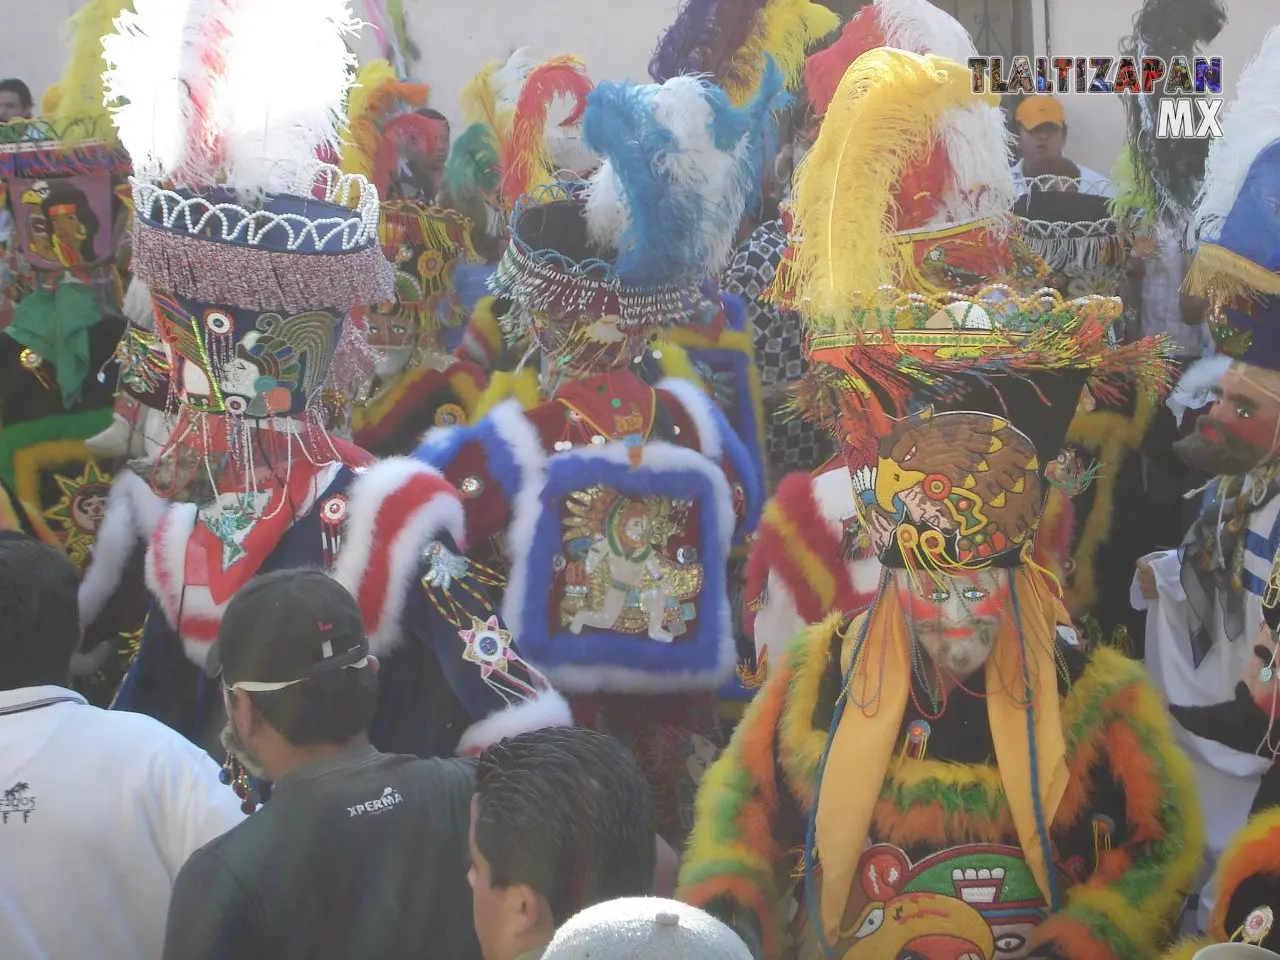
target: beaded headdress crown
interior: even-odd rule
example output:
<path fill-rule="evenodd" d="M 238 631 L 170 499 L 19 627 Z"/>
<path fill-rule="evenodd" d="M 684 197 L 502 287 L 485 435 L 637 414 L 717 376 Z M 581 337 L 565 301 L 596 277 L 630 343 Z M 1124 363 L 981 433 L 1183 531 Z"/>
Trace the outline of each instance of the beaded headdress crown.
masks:
<path fill-rule="evenodd" d="M 703 281 L 727 263 L 741 217 L 759 192 L 761 168 L 771 148 L 773 111 L 785 102 L 780 73 L 770 65 L 755 100 L 746 108 L 732 108 L 724 92 L 700 77 L 679 76 L 661 85 L 601 84 L 588 97 L 582 124 L 587 145 L 605 159 L 588 181 L 550 184 L 519 200 L 511 219 L 511 240 L 494 277 L 495 291 L 515 302 L 518 321 L 548 354 L 606 357 L 610 363 L 631 355 L 660 328 L 678 325 L 704 308 Z"/>
<path fill-rule="evenodd" d="M 336 148 L 353 62 L 344 40 L 356 29 L 346 0 L 265 0 L 251 4 L 201 4 L 168 0 L 136 0 L 133 11 L 118 17 L 116 34 L 105 39 L 108 95 L 118 103 L 114 121 L 138 169 L 133 180 L 135 273 L 151 286 L 159 332 L 173 350 L 173 373 L 181 404 L 199 413 L 254 419 L 303 416 L 319 394 L 349 308 L 391 297 L 391 271 L 378 246 L 378 194 L 365 177 L 345 174 L 314 159 Z M 308 54 L 284 64 L 270 46 L 287 31 Z"/>
<path fill-rule="evenodd" d="M 844 447 L 865 525 L 884 563 L 949 570 L 1020 563 L 1031 547 L 1046 491 L 1043 467 L 1056 457 L 1087 379 L 1097 394 L 1123 387 L 1125 362 L 1158 358 L 1151 343 L 1125 355 L 1108 352 L 1108 335 L 1120 301 L 1097 296 L 1067 301 L 1054 289 L 1022 294 L 997 270 L 1013 260 L 996 211 L 967 223 L 961 220 L 935 241 L 972 254 L 968 270 L 956 269 L 956 257 L 916 257 L 921 233 L 911 228 L 913 213 L 897 208 L 905 171 L 919 171 L 919 156 L 936 153 L 942 117 L 974 109 L 968 69 L 955 61 L 883 48 L 865 53 L 849 68 L 831 100 L 820 135 L 799 170 L 794 191 L 789 297 L 808 329 L 813 367 L 796 398 L 806 415 L 829 424 Z M 946 184 L 951 171 L 935 167 L 936 183 Z M 1004 144 L 998 139 L 986 146 L 1003 156 Z M 998 176 L 1009 177 L 1007 161 Z"/>

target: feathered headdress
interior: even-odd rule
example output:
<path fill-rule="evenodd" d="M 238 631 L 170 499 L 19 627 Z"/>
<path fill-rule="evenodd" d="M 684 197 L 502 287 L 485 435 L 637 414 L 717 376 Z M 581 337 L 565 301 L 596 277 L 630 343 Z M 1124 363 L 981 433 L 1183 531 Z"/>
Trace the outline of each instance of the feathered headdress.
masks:
<path fill-rule="evenodd" d="M 895 266 L 899 228 L 892 199 L 894 189 L 910 167 L 929 156 L 943 119 L 949 112 L 967 107 L 972 96 L 965 77 L 952 62 L 936 57 L 868 55 L 848 69 L 827 110 L 822 132 L 796 174 L 792 210 L 795 228 L 793 267 L 799 303 L 816 316 L 840 317 L 878 300 L 881 288 L 894 286 L 900 281 Z M 868 129 L 877 131 L 875 139 L 864 135 Z"/>
<path fill-rule="evenodd" d="M 131 5 L 130 0 L 92 0 L 77 11 L 68 22 L 73 38 L 65 72 L 58 84 L 59 94 L 52 110 L 45 109 L 45 116 L 72 133 L 67 142 L 74 142 L 83 125 L 71 122 L 89 117 L 100 118 L 103 122 L 98 127 L 98 136 L 114 138 L 115 131 L 109 120 L 103 83 L 104 62 L 102 39 L 112 32 L 114 20 Z"/>
<path fill-rule="evenodd" d="M 520 48 L 505 63 L 490 61 L 463 91 L 461 98 L 469 127 L 455 140 L 446 168 L 446 179 L 452 196 L 459 200 L 479 196 L 505 217 L 519 197 L 533 194 L 538 186 L 551 183 L 562 166 L 576 170 L 586 162 L 578 134 L 586 98 L 593 85 L 581 59 L 563 54 L 539 63 L 531 55 L 529 48 Z M 500 219 L 495 226 L 502 230 L 504 223 Z"/>
<path fill-rule="evenodd" d="M 618 272 L 628 283 L 653 284 L 673 275 L 716 274 L 727 263 L 740 221 L 758 188 L 775 111 L 788 103 L 779 71 L 769 63 L 756 100 L 746 110 L 733 108 L 724 92 L 701 77 L 677 76 L 660 85 L 602 84 L 591 96 L 583 128 L 588 145 L 605 158 L 588 187 L 586 214 L 589 233 L 594 243 L 619 250 Z"/>
<path fill-rule="evenodd" d="M 962 63 L 978 53 L 967 31 L 956 19 L 926 0 L 876 0 L 862 8 L 854 18 L 846 24 L 840 36 L 834 43 L 810 56 L 804 66 L 805 86 L 811 110 L 820 115 L 824 113 L 847 70 L 860 55 L 878 47 L 889 47 L 923 55 L 932 54 Z"/>
<path fill-rule="evenodd" d="M 424 84 L 402 82 L 397 79 L 390 63 L 384 60 L 374 60 L 362 68 L 351 91 L 347 111 L 347 132 L 341 167 L 344 173 L 363 175 L 373 183 L 383 197 L 388 196 L 394 176 L 405 156 L 425 157 L 434 154 L 448 135 L 447 122 L 414 112 L 427 104 L 430 89 Z"/>
<path fill-rule="evenodd" d="M 509 134 L 512 116 L 525 80 L 537 64 L 530 47 L 523 47 L 514 51 L 506 61 L 496 60 L 488 61 L 462 91 L 459 99 L 468 125 L 482 124 L 490 130 L 497 144 Z"/>
<path fill-rule="evenodd" d="M 1273 94 L 1280 80 L 1280 30 L 1280 26 L 1269 31 L 1257 56 L 1240 72 L 1237 97 L 1227 108 L 1222 124 L 1222 137 L 1211 144 L 1205 168 L 1204 184 L 1192 221 L 1200 242 L 1184 289 L 1210 299 L 1216 336 L 1223 350 L 1248 363 L 1280 370 L 1280 214 L 1274 201 L 1280 177 L 1280 107 Z"/>
<path fill-rule="evenodd" d="M 1125 194 L 1130 203 L 1154 200 L 1154 209 L 1144 210 L 1148 217 L 1181 229 L 1189 218 L 1204 172 L 1209 141 L 1155 137 L 1161 100 L 1167 99 L 1159 82 L 1151 95 L 1121 97 L 1128 130 L 1128 162 L 1132 171 L 1133 189 Z M 1152 56 L 1163 58 L 1166 63 L 1175 55 L 1191 57 L 1219 35 L 1228 17 L 1222 0 L 1146 0 L 1134 18 L 1132 34 L 1121 43 L 1120 54 L 1139 58 Z"/>
<path fill-rule="evenodd" d="M 681 325 L 700 315 L 708 302 L 701 285 L 725 264 L 745 208 L 757 186 L 773 111 L 785 102 L 779 73 L 770 63 L 758 98 L 745 110 L 731 107 L 724 93 L 702 78 L 680 76 L 661 85 L 601 84 L 588 97 L 582 124 L 587 144 L 605 159 L 588 182 L 558 183 L 519 200 L 511 219 L 511 240 L 494 276 L 495 292 L 514 301 L 517 315 L 547 352 L 558 358 L 573 357 L 580 366 L 625 363 L 657 328 Z"/>
<path fill-rule="evenodd" d="M 550 134 L 552 106 L 559 100 L 569 100 L 568 115 L 554 125 L 559 129 L 580 125 L 593 84 L 584 64 L 577 56 L 561 55 L 540 64 L 530 71 L 521 87 L 512 118 L 510 133 L 503 144 L 500 155 L 502 168 L 501 193 L 510 202 L 539 186 L 553 182 L 559 166 L 552 151 Z"/>
<path fill-rule="evenodd" d="M 789 89 L 799 81 L 807 49 L 840 25 L 839 17 L 828 8 L 810 0 L 768 0 L 763 5 L 755 2 L 732 4 L 687 4 L 662 40 L 650 66 L 651 74 L 659 83 L 675 75 L 705 73 L 712 82 L 723 88 L 733 106 L 741 106 L 754 97 L 763 76 L 766 56 L 771 57 L 783 77 L 783 85 Z M 736 48 L 724 53 L 724 48 L 738 39 L 741 22 L 721 30 L 718 23 L 733 16 L 743 17 L 749 26 Z"/>
<path fill-rule="evenodd" d="M 183 411 L 165 456 L 198 460 L 220 471 L 261 458 L 247 444 L 275 444 L 271 458 L 303 453 L 316 464 L 342 459 L 326 430 L 321 393 L 351 308 L 391 299 L 392 270 L 378 247 L 378 195 L 366 179 L 323 164 L 316 157 L 336 152 L 355 64 L 346 43 L 356 27 L 347 0 L 136 0 L 103 43 L 109 69 L 104 78 L 122 143 L 139 165 L 133 181 L 133 271 L 151 290 L 158 333 L 171 350 L 171 378 Z M 275 418 L 301 420 L 287 431 L 268 431 L 254 440 L 244 424 Z M 277 43 L 286 35 L 306 54 L 281 61 Z M 164 476 L 164 496 L 185 479 Z M 257 486 L 251 470 L 237 481 Z"/>
<path fill-rule="evenodd" d="M 660 40 L 649 64 L 649 74 L 658 85 L 681 75 L 702 75 L 716 80 L 724 76 L 734 56 L 746 43 L 766 0 L 685 0 L 674 22 Z"/>
<path fill-rule="evenodd" d="M 1133 370 L 1102 361 L 1107 329 L 1120 311 L 1120 301 L 1100 296 L 1067 301 L 1052 290 L 1021 297 L 1005 285 L 1012 262 L 1008 239 L 990 229 L 988 220 L 956 223 L 946 230 L 904 230 L 904 213 L 895 198 L 931 149 L 947 112 L 968 109 L 973 99 L 969 68 L 953 61 L 883 47 L 862 55 L 848 70 L 830 104 L 821 132 L 798 171 L 793 196 L 793 231 L 788 272 L 793 305 L 811 333 L 815 371 L 800 388 L 796 405 L 810 417 L 836 429 L 851 407 L 886 410 L 895 417 L 909 412 L 909 398 L 924 385 L 941 395 L 956 377 L 1055 367 L 1102 366 L 1095 395 L 1106 396 L 1119 389 L 1111 381 L 1141 371 L 1148 384 L 1157 389 L 1167 377 L 1159 344 L 1146 343 L 1127 359 Z"/>
<path fill-rule="evenodd" d="M 920 169 L 905 181 L 897 199 L 903 210 L 920 209 L 922 221 L 911 225 L 917 229 L 991 216 L 1002 216 L 1012 207 L 1017 195 L 1010 169 L 1009 152 L 1012 140 L 1000 108 L 981 98 L 971 97 L 968 108 L 943 113 L 932 152 L 921 157 Z M 808 57 L 804 68 L 805 88 L 812 113 L 823 116 L 849 67 L 864 53 L 883 46 L 923 55 L 930 54 L 963 64 L 979 53 L 962 24 L 926 0 L 877 0 L 861 9 L 834 44 Z"/>
<path fill-rule="evenodd" d="M 220 182 L 246 195 L 292 189 L 300 166 L 310 163 L 323 147 L 335 148 L 344 123 L 343 104 L 355 70 L 355 60 L 346 43 L 358 27 L 346 0 L 273 0 L 243 4 L 229 0 L 135 0 L 132 10 L 119 15 L 116 33 L 102 40 L 109 68 L 103 78 L 108 99 L 115 102 L 114 117 L 119 134 L 139 171 L 186 188 Z M 278 43 L 286 35 L 300 56 L 281 57 Z"/>

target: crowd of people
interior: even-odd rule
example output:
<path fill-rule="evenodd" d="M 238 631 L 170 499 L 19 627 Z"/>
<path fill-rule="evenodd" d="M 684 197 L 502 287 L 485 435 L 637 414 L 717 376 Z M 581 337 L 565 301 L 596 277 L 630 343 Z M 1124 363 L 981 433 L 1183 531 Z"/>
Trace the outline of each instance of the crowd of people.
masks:
<path fill-rule="evenodd" d="M 966 29 L 928 0 L 872 0 L 846 23 L 812 0 L 688 0 L 656 46 L 646 82 L 596 82 L 580 57 L 519 51 L 487 64 L 462 93 L 460 129 L 428 97 L 396 6 L 374 10 L 383 57 L 358 63 L 349 0 L 257 0 L 251 4 L 93 0 L 75 17 L 69 68 L 38 106 L 21 80 L 0 81 L 0 239 L 6 250 L 0 322 L 0 935 L 2 957 L 209 960 L 438 957 L 447 960 L 1242 960 L 1280 952 L 1280 796 L 1275 765 L 1280 672 L 1280 123 L 1274 109 L 1280 26 L 1239 78 L 1218 143 L 1157 137 L 1155 94 L 1124 99 L 1129 141 L 1110 175 L 1067 159 L 1067 116 L 1055 95 L 974 95 Z M 1221 0 L 1146 0 L 1121 51 L 1169 58 L 1206 49 L 1227 21 Z M 305 53 L 282 75 L 260 40 L 285 35 Z"/>

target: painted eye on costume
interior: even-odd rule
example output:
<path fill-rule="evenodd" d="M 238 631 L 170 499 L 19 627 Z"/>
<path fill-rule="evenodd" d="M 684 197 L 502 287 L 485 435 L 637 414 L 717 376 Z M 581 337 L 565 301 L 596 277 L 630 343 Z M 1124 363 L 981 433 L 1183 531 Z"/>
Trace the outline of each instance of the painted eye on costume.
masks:
<path fill-rule="evenodd" d="M 944 602 L 950 598 L 950 592 L 940 589 L 935 589 L 926 596 L 931 602 L 938 603 Z"/>
<path fill-rule="evenodd" d="M 977 587 L 968 587 L 962 593 L 963 599 L 973 602 L 984 599 L 988 596 L 987 592 Z"/>
<path fill-rule="evenodd" d="M 409 329 L 403 325 L 395 324 L 397 325 L 392 325 L 391 332 L 398 336 L 405 336 Z"/>
<path fill-rule="evenodd" d="M 1018 951 L 1025 945 L 1027 939 L 1017 934 L 1007 934 L 995 940 L 995 946 L 998 952 L 1012 953 Z"/>
<path fill-rule="evenodd" d="M 876 907 L 870 912 L 854 935 L 855 939 L 862 939 L 876 932 L 883 925 L 884 915 L 884 911 L 882 907 Z"/>
<path fill-rule="evenodd" d="M 1251 407 L 1240 405 L 1236 405 L 1235 412 L 1240 419 L 1251 419 L 1254 412 Z"/>

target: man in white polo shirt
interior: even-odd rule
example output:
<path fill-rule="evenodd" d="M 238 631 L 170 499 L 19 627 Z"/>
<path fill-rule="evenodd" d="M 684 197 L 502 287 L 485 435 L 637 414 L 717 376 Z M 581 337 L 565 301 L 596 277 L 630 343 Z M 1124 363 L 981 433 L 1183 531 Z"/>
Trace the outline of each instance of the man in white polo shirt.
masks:
<path fill-rule="evenodd" d="M 173 882 L 190 853 L 243 820 L 238 798 L 219 782 L 217 763 L 180 735 L 147 716 L 96 709 L 65 685 L 71 656 L 80 639 L 76 569 L 62 553 L 23 534 L 0 531 L 0 864 L 0 955 L 7 960 L 148 960 L 161 956 L 167 910 Z"/>

